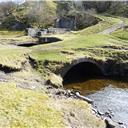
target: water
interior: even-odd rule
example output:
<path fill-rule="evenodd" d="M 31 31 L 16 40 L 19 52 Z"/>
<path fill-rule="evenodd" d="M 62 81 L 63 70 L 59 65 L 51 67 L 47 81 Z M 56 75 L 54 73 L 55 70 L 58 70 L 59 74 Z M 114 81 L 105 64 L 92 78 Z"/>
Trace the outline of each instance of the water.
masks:
<path fill-rule="evenodd" d="M 83 95 L 89 97 L 89 98 L 94 100 L 94 102 L 93 106 L 96 107 L 99 112 L 104 113 L 108 113 L 114 121 L 122 123 L 127 127 L 128 127 L 128 82 L 124 82 L 116 80 L 102 79 L 94 79 L 90 80 L 86 80 L 85 82 L 70 84 L 65 85 L 65 88 L 70 89 L 78 90 Z"/>

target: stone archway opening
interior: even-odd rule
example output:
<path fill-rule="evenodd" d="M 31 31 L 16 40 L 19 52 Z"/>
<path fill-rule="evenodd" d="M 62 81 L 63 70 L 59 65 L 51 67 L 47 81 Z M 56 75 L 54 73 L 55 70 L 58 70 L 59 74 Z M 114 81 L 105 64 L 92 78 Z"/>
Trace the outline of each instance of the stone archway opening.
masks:
<path fill-rule="evenodd" d="M 71 67 L 66 73 L 63 77 L 63 84 L 75 83 L 84 81 L 89 79 L 98 78 L 103 76 L 103 73 L 100 67 L 101 66 L 99 66 L 96 64 L 92 62 L 81 62 Z"/>

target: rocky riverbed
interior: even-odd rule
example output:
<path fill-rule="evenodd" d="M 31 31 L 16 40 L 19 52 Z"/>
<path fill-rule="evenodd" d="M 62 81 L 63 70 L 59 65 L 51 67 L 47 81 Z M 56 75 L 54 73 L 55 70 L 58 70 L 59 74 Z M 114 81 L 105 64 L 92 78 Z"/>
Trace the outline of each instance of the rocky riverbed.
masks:
<path fill-rule="evenodd" d="M 108 118 L 115 122 L 115 126 L 117 124 L 119 124 L 119 127 L 127 128 L 128 126 L 128 108 L 127 110 L 128 102 L 128 82 L 124 82 L 116 80 L 102 79 L 94 79 L 92 80 L 88 80 L 84 82 L 80 83 L 77 83 L 73 84 L 65 85 L 66 88 L 71 89 L 71 88 L 75 90 L 79 90 L 81 94 L 89 98 L 94 101 L 92 104 L 93 107 L 96 112 L 99 115 L 104 118 Z"/>

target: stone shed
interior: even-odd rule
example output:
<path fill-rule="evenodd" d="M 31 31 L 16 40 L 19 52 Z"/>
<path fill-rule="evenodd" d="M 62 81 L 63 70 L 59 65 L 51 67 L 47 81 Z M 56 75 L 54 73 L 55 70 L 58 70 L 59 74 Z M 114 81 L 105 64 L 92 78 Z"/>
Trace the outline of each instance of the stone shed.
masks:
<path fill-rule="evenodd" d="M 40 29 L 38 28 L 27 28 L 26 31 L 28 35 L 28 36 L 35 37 L 36 37 L 38 32 L 40 32 Z"/>

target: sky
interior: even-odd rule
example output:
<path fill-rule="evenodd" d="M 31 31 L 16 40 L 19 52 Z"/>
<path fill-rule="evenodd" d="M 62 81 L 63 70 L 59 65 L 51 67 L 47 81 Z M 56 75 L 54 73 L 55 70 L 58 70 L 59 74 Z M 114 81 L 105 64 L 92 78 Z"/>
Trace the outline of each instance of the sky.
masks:
<path fill-rule="evenodd" d="M 26 0 L 0 0 L 0 2 L 5 2 L 12 1 L 18 3 L 22 3 Z"/>

